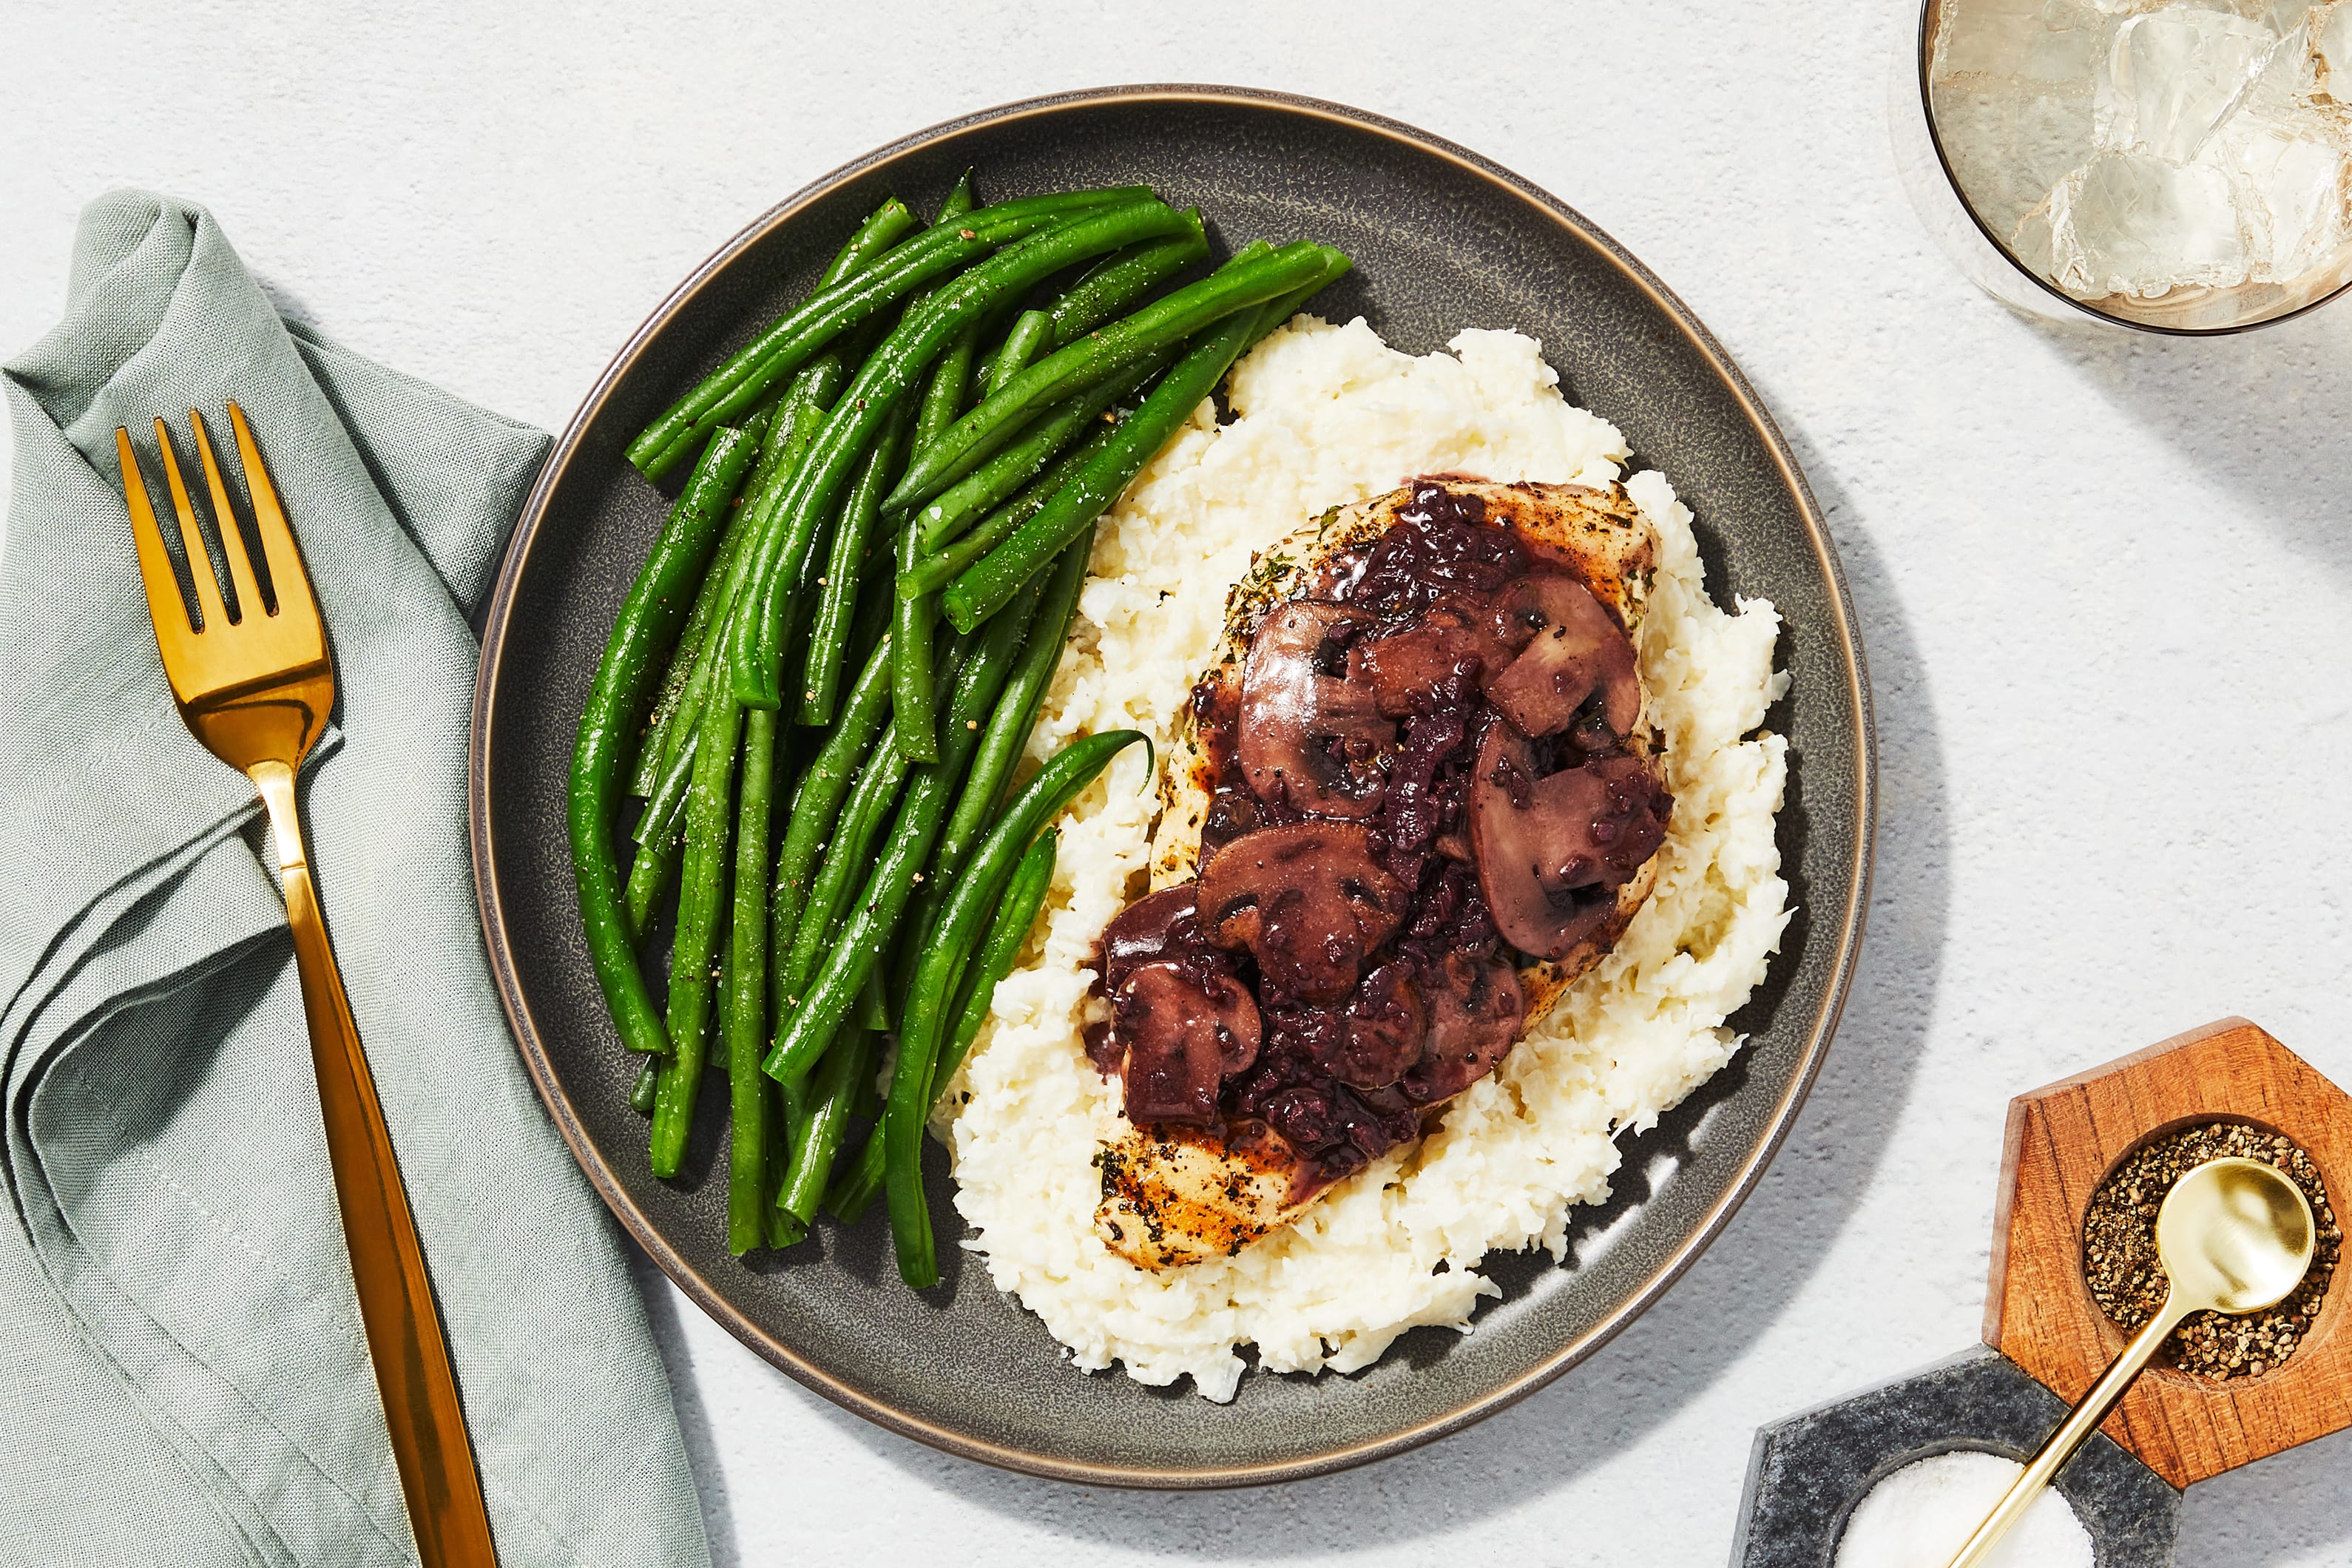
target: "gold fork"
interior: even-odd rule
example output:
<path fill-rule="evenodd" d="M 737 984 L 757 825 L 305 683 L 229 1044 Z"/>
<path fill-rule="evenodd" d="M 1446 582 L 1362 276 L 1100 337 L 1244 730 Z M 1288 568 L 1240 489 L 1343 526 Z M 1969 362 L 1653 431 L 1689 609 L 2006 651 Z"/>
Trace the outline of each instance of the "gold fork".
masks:
<path fill-rule="evenodd" d="M 181 715 L 196 739 L 223 762 L 250 777 L 267 810 L 277 846 L 335 1186 L 364 1329 L 410 1519 L 425 1568 L 494 1568 L 495 1560 L 481 1489 L 425 1264 L 388 1131 L 312 883 L 295 797 L 298 767 L 320 735 L 334 700 L 334 674 L 324 627 L 299 549 L 240 407 L 227 406 L 276 605 L 265 606 L 201 414 L 189 413 L 239 615 L 229 616 L 163 420 L 154 429 L 201 618 L 191 617 L 126 429 L 116 431 L 122 481 L 159 650 Z"/>

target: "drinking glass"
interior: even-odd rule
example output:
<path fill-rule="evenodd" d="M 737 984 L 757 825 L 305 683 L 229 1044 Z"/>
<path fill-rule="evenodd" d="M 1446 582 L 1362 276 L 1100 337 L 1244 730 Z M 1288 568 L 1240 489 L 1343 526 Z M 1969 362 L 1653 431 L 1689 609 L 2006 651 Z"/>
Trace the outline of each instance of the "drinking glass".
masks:
<path fill-rule="evenodd" d="M 1922 220 L 1968 276 L 1998 299 L 2036 317 L 2190 335 L 2226 333 L 2288 319 L 2352 289 L 2352 0 L 1923 0 L 1916 45 L 1896 60 L 1889 103 L 1898 168 Z"/>

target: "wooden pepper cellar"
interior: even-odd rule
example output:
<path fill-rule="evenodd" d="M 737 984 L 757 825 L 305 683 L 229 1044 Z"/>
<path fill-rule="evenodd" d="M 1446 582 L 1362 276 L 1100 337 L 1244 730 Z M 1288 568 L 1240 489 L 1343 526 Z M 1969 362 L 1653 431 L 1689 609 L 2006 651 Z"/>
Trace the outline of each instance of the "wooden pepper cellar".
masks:
<path fill-rule="evenodd" d="M 2352 1189 L 2352 1099 L 2267 1033 L 2242 1018 L 2228 1018 L 2017 1098 L 2011 1104 L 1996 1216 L 1983 1340 L 2070 1403 L 2079 1398 L 2126 1344 L 2128 1335 L 2099 1309 L 2084 1274 L 2083 1225 L 2092 1196 L 2116 1164 L 2139 1147 L 2186 1126 L 2212 1121 L 2246 1121 L 2291 1139 L 2308 1153 L 2339 1213 Z M 2352 1425 L 2352 1301 L 2339 1267 L 2301 1344 L 2285 1363 L 2257 1375 L 2216 1381 L 2156 1364 L 2144 1373 L 2102 1428 L 2177 1489 Z"/>

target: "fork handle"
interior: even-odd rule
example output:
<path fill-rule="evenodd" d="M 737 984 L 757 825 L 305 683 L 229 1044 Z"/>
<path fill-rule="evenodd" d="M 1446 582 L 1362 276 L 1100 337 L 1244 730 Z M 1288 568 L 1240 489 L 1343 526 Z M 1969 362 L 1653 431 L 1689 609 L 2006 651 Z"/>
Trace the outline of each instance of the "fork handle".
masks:
<path fill-rule="evenodd" d="M 278 847 L 331 1163 L 366 1338 L 422 1568 L 496 1568 L 489 1525 L 442 1328 L 392 1142 L 311 880 L 295 798 L 293 769 L 267 762 L 252 768 L 250 775 L 267 808 Z"/>

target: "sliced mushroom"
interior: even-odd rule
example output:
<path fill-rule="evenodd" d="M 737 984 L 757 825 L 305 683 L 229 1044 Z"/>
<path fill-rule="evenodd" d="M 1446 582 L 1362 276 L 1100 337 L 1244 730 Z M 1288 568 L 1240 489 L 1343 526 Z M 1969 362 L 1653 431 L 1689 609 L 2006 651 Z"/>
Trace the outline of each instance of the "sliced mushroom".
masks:
<path fill-rule="evenodd" d="M 1195 921 L 1195 884 L 1185 882 L 1161 889 L 1126 907 L 1108 923 L 1100 940 L 1101 984 L 1106 993 L 1116 993 L 1138 966 L 1170 955 L 1170 949 L 1179 943 Z"/>
<path fill-rule="evenodd" d="M 1495 633 L 1495 617 L 1473 602 L 1442 601 L 1399 630 L 1357 642 L 1349 651 L 1349 681 L 1370 688 L 1380 712 L 1399 720 L 1448 700 L 1448 687 L 1465 676 L 1499 673 L 1512 661 L 1516 649 Z"/>
<path fill-rule="evenodd" d="M 1507 963 L 1457 952 L 1447 954 L 1440 974 L 1423 978 L 1428 999 L 1429 1021 L 1425 1047 L 1419 1060 L 1404 1072 L 1397 1087 L 1415 1105 L 1429 1105 L 1454 1096 L 1493 1070 L 1516 1043 L 1523 1018 L 1524 996 L 1517 972 Z"/>
<path fill-rule="evenodd" d="M 1372 858 L 1367 829 L 1349 823 L 1304 822 L 1260 830 L 1229 843 L 1204 868 L 1198 888 L 1200 926 L 1209 940 L 1228 948 L 1250 948 L 1265 981 L 1277 991 L 1314 1002 L 1336 1001 L 1354 986 L 1366 956 L 1394 932 L 1409 910 L 1408 891 Z"/>
<path fill-rule="evenodd" d="M 1249 991 L 1230 975 L 1168 959 L 1136 966 L 1114 994 L 1114 1036 L 1125 1047 L 1120 1069 L 1127 1117 L 1137 1125 L 1165 1122 L 1206 1127 L 1216 1126 L 1220 1088 L 1225 1076 L 1245 1069 L 1255 1058 L 1260 1042 L 1260 1016 Z"/>
<path fill-rule="evenodd" d="M 1496 598 L 1493 610 L 1494 632 L 1517 652 L 1507 666 L 1495 668 L 1483 683 L 1489 700 L 1526 736 L 1539 737 L 1565 730 L 1597 688 L 1609 728 L 1619 737 L 1629 735 L 1639 720 L 1642 698 L 1632 639 L 1586 587 L 1563 574 L 1542 573 L 1520 578 Z"/>
<path fill-rule="evenodd" d="M 1639 759 L 1620 752 L 1545 776 L 1538 776 L 1531 745 L 1508 725 L 1494 724 L 1482 742 L 1472 785 L 1472 830 L 1481 888 L 1496 928 L 1505 940 L 1533 958 L 1560 958 L 1606 920 L 1614 904 L 1610 893 L 1629 880 L 1662 843 L 1673 802 Z"/>
<path fill-rule="evenodd" d="M 1341 1082 L 1366 1091 L 1392 1084 L 1422 1056 L 1426 1030 L 1426 1015 L 1423 1001 L 1404 964 L 1392 962 L 1374 968 L 1359 985 L 1345 1005 L 1343 1026 L 1331 1047 L 1318 1056 L 1318 1065 Z"/>
<path fill-rule="evenodd" d="M 1336 635 L 1377 624 L 1367 612 L 1323 601 L 1299 600 L 1278 605 L 1262 621 L 1244 664 L 1240 699 L 1238 756 L 1245 778 L 1260 798 L 1312 814 L 1350 820 L 1370 816 L 1377 810 L 1384 780 L 1380 759 L 1394 740 L 1394 725 L 1381 716 L 1370 689 L 1348 680 L 1331 667 L 1339 662 L 1328 647 Z"/>

